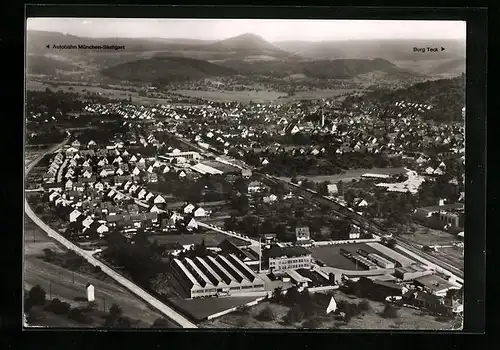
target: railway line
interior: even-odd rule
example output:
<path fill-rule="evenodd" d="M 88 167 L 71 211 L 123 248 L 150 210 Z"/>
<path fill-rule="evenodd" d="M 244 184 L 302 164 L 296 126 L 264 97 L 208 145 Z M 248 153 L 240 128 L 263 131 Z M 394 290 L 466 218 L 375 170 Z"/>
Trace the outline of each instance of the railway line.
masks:
<path fill-rule="evenodd" d="M 248 166 L 248 168 L 252 170 L 253 174 L 259 176 L 263 182 L 274 185 L 283 184 L 290 190 L 299 194 L 310 202 L 322 205 L 327 205 L 338 215 L 349 220 L 362 229 L 378 237 L 383 237 L 388 234 L 380 225 L 368 219 L 331 199 L 325 197 L 312 190 L 302 188 L 297 185 L 269 175 L 258 172 L 255 168 Z M 452 274 L 458 279 L 462 280 L 464 275 L 463 271 L 454 266 L 435 257 L 412 246 L 398 238 L 394 238 L 398 246 L 409 251 L 436 266 L 441 270 Z M 175 137 L 184 144 L 194 148 L 205 154 L 209 154 L 213 157 L 213 153 L 206 150 L 201 150 L 200 147 L 187 140 L 179 138 L 173 135 Z"/>

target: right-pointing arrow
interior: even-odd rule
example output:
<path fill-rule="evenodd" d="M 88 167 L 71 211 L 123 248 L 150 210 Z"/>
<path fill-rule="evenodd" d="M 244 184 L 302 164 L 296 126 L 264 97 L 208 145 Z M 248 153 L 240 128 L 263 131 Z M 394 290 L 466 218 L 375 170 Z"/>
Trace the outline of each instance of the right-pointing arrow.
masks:
<path fill-rule="evenodd" d="M 441 47 L 441 51 L 444 51 L 446 49 L 443 47 Z"/>

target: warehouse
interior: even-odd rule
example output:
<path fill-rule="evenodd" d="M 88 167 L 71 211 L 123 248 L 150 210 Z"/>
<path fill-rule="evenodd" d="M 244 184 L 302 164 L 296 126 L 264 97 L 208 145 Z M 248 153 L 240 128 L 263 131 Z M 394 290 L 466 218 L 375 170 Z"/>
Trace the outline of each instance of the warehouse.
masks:
<path fill-rule="evenodd" d="M 411 266 L 402 267 L 398 267 L 395 269 L 394 276 L 404 281 L 412 280 L 416 278 L 431 274 L 432 273 L 431 271 L 417 265 L 409 265 Z"/>
<path fill-rule="evenodd" d="M 193 259 L 185 258 L 182 261 L 178 259 L 173 259 L 171 265 L 172 271 L 188 296 L 192 298 L 223 295 L 231 295 L 245 292 L 264 291 L 264 281 L 257 276 L 249 267 L 234 255 L 231 254 L 226 257 L 220 255 L 216 257 L 211 256 L 203 257 L 197 257 Z"/>
<path fill-rule="evenodd" d="M 370 260 L 374 262 L 379 266 L 383 268 L 390 269 L 396 268 L 394 262 L 392 262 L 384 258 L 379 255 L 372 253 L 373 254 L 368 254 L 367 257 Z"/>

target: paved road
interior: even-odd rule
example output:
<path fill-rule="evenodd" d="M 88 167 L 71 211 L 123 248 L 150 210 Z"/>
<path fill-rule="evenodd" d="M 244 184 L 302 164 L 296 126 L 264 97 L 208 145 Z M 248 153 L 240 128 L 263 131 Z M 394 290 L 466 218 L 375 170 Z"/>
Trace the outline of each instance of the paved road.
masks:
<path fill-rule="evenodd" d="M 25 213 L 30 217 L 33 222 L 46 232 L 48 236 L 54 239 L 67 248 L 73 251 L 87 260 L 88 262 L 94 266 L 99 266 L 101 270 L 120 284 L 129 290 L 155 308 L 163 314 L 177 323 L 184 328 L 198 328 L 195 324 L 191 322 L 183 316 L 152 296 L 141 288 L 119 274 L 103 263 L 92 256 L 93 252 L 86 251 L 77 246 L 62 236 L 51 228 L 38 218 L 25 198 Z M 35 166 L 37 162 L 41 160 L 45 154 L 53 152 L 69 141 L 65 140 L 66 141 L 52 148 L 30 163 L 26 171 L 26 174 Z"/>

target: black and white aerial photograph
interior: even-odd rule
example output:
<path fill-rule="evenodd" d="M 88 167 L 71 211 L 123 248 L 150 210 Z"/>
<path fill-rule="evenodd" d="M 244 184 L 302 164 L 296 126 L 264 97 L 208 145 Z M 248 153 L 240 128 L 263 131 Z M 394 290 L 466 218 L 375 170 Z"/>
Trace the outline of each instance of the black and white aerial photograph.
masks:
<path fill-rule="evenodd" d="M 144 329 L 383 330 L 463 330 L 465 158 L 465 111 L 466 21 L 271 19 L 111 18 L 29 17 L 26 21 L 25 68 L 23 322 L 25 328 Z"/>

